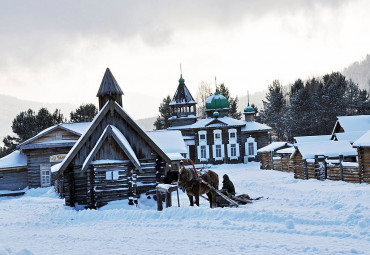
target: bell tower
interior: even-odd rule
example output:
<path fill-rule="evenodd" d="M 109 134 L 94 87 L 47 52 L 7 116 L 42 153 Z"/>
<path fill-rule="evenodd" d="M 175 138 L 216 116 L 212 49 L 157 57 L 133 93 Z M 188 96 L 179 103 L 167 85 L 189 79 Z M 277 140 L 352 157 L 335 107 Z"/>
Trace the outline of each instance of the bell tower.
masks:
<path fill-rule="evenodd" d="M 179 84 L 170 104 L 172 116 L 169 119 L 171 127 L 178 126 L 194 124 L 197 120 L 196 113 L 196 103 L 186 85 L 185 84 L 185 80 L 181 75 L 179 80 Z"/>
<path fill-rule="evenodd" d="M 115 79 L 109 68 L 107 68 L 104 75 L 98 91 L 97 96 L 99 99 L 99 112 L 105 104 L 111 99 L 115 101 L 121 106 L 122 106 L 122 97 L 123 93 L 119 85 Z"/>

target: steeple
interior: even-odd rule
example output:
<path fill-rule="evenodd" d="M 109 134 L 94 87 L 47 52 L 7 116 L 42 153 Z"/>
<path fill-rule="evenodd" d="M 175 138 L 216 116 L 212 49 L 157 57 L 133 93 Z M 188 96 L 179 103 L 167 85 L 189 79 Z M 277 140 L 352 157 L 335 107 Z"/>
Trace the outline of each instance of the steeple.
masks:
<path fill-rule="evenodd" d="M 122 105 L 122 97 L 123 93 L 119 85 L 115 79 L 109 68 L 107 68 L 104 75 L 98 91 L 97 96 L 99 99 L 99 111 L 105 104 L 105 103 L 111 99 L 116 101 L 121 107 Z"/>
<path fill-rule="evenodd" d="M 248 93 L 248 104 L 246 108 L 244 109 L 244 113 L 243 113 L 245 116 L 245 121 L 252 122 L 250 121 L 254 121 L 254 117 L 256 112 L 255 111 L 253 107 L 251 105 L 250 107 L 249 98 L 249 90 Z"/>
<path fill-rule="evenodd" d="M 195 122 L 197 118 L 196 117 L 196 103 L 190 92 L 185 84 L 185 79 L 183 78 L 181 72 L 178 86 L 174 96 L 173 96 L 172 100 L 169 104 L 171 108 L 172 117 L 170 118 L 171 126 L 175 126 L 191 124 Z"/>

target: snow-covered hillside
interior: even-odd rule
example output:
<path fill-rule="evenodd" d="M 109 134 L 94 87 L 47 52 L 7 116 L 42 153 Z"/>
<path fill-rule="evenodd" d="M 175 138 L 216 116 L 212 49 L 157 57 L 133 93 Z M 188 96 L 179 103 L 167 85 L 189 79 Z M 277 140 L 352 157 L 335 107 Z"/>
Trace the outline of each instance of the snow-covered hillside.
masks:
<path fill-rule="evenodd" d="M 138 207 L 127 206 L 125 201 L 114 202 L 98 210 L 77 210 L 63 206 L 63 200 L 59 199 L 51 188 L 47 189 L 43 188 L 30 190 L 22 197 L 10 198 L 0 198 L 0 254 L 164 254 L 351 254 L 370 254 L 370 186 L 366 184 L 351 184 L 342 182 L 307 180 L 294 180 L 293 174 L 267 170 L 259 170 L 258 162 L 245 165 L 229 165 L 211 166 L 220 176 L 221 181 L 224 173 L 228 174 L 235 185 L 238 194 L 247 193 L 252 197 L 265 196 L 262 200 L 237 208 L 224 208 L 210 209 L 207 201 L 202 199 L 200 207 L 189 207 L 186 195 L 180 191 L 180 208 L 174 206 L 157 213 L 154 200 L 141 199 Z M 172 201 L 177 204 L 174 196 Z"/>

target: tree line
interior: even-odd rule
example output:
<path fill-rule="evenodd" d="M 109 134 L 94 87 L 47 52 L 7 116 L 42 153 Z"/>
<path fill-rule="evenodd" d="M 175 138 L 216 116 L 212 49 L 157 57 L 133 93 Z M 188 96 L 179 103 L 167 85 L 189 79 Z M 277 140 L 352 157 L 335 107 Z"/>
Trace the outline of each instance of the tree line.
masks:
<path fill-rule="evenodd" d="M 61 113 L 59 109 L 57 109 L 52 113 L 46 108 L 41 108 L 37 113 L 31 109 L 20 113 L 16 116 L 12 122 L 12 131 L 16 136 L 7 135 L 3 140 L 4 146 L 0 148 L 0 157 L 6 156 L 15 150 L 17 146 L 27 140 L 36 135 L 43 130 L 50 127 L 61 123 L 70 122 L 72 123 L 77 122 L 91 122 L 98 112 L 97 108 L 94 104 L 90 103 L 91 104 L 84 104 L 79 106 L 76 110 L 71 112 L 69 122 Z"/>
<path fill-rule="evenodd" d="M 366 114 L 370 114 L 370 107 L 369 92 L 361 88 L 351 80 L 347 80 L 345 76 L 338 72 L 334 72 L 320 77 L 313 78 L 304 82 L 299 78 L 285 92 L 283 87 L 277 79 L 268 88 L 268 92 L 266 98 L 263 102 L 263 108 L 260 112 L 259 117 L 260 121 L 270 126 L 273 130 L 273 140 L 282 140 L 293 141 L 295 136 L 327 135 L 331 133 L 338 116 L 345 116 Z"/>

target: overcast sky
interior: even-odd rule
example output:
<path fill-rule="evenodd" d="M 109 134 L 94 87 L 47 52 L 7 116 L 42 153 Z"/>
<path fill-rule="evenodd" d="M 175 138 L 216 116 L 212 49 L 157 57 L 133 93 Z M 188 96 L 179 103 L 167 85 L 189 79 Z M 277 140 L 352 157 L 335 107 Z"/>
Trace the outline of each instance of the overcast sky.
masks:
<path fill-rule="evenodd" d="M 194 97 L 200 81 L 214 82 L 215 75 L 219 83 L 223 82 L 230 88 L 232 95 L 245 95 L 248 90 L 252 93 L 266 88 L 276 78 L 286 85 L 298 78 L 305 78 L 341 70 L 353 62 L 363 59 L 370 51 L 370 1 L 334 1 L 329 0 L 315 1 L 284 0 L 234 1 L 211 0 L 207 1 L 79 1 L 74 0 L 68 1 L 6 1 L 0 0 L 0 94 L 10 95 L 23 99 L 45 102 L 67 102 L 77 105 L 90 102 L 97 103 L 96 94 L 106 67 L 110 68 L 125 94 L 124 107 L 135 119 L 156 115 L 162 98 L 175 93 L 180 73 L 179 66 L 181 62 L 186 83 Z"/>

